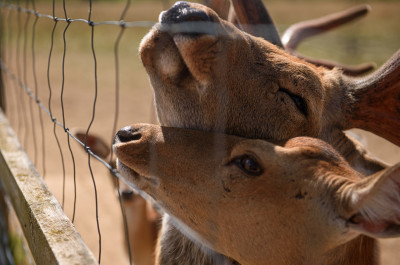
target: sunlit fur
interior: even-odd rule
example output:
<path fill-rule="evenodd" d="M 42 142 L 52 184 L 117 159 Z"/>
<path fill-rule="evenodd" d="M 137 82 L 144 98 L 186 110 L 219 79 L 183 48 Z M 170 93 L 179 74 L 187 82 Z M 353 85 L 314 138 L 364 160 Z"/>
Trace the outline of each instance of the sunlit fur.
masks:
<path fill-rule="evenodd" d="M 400 139 L 389 128 L 400 128 L 400 121 L 396 118 L 389 118 L 399 116 L 395 109 L 387 106 L 400 106 L 399 102 L 393 102 L 391 93 L 399 88 L 399 78 L 395 76 L 399 65 L 399 53 L 375 75 L 361 80 L 355 80 L 345 77 L 339 69 L 329 70 L 316 67 L 286 53 L 263 39 L 254 37 L 239 30 L 232 24 L 220 19 L 214 11 L 199 4 L 187 3 L 192 8 L 204 11 L 209 18 L 207 22 L 199 21 L 199 29 L 207 32 L 207 34 L 198 34 L 198 27 L 195 34 L 179 34 L 179 27 L 173 24 L 157 24 L 141 42 L 139 53 L 153 86 L 158 117 L 161 125 L 228 133 L 244 137 L 265 139 L 276 142 L 281 142 L 296 136 L 311 136 L 325 140 L 330 144 L 359 172 L 369 174 L 383 169 L 385 165 L 371 158 L 360 145 L 346 137 L 342 130 L 357 127 L 370 130 L 395 142 L 400 143 Z M 301 114 L 288 94 L 283 92 L 280 88 L 302 97 L 307 105 L 307 115 Z M 387 90 L 386 96 L 377 101 L 370 101 L 383 86 Z M 164 13 L 159 17 L 174 14 L 180 15 L 175 5 L 170 13 Z M 169 244 L 182 244 L 162 239 Z M 391 76 L 388 80 L 380 76 Z M 188 23 L 194 22 L 188 16 Z M 206 23 L 205 29 L 200 27 Z"/>
<path fill-rule="evenodd" d="M 305 137 L 294 138 L 279 146 L 260 140 L 253 140 L 220 134 L 142 124 L 131 126 L 133 132 L 141 136 L 129 141 L 117 141 L 114 150 L 119 160 L 118 167 L 130 168 L 139 174 L 132 178 L 129 174 L 124 176 L 151 196 L 168 215 L 164 221 L 163 232 L 167 236 L 162 238 L 158 245 L 165 253 L 159 256 L 158 264 L 231 264 L 233 259 L 243 265 L 281 265 L 302 264 L 306 265 L 377 264 L 376 241 L 371 237 L 392 237 L 400 235 L 400 164 L 366 177 L 356 171 L 330 146 L 321 140 Z M 245 171 L 234 162 L 239 157 L 251 157 L 261 168 L 259 175 L 253 175 Z M 181 238 L 177 230 L 187 236 Z"/>

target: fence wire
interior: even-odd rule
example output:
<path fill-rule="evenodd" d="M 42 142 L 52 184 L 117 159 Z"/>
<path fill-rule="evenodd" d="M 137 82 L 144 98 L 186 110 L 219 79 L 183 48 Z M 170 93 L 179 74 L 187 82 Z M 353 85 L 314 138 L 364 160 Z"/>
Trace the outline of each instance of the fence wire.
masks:
<path fill-rule="evenodd" d="M 95 29 L 100 26 L 107 25 L 112 25 L 119 28 L 119 32 L 114 44 L 115 80 L 115 90 L 114 115 L 112 129 L 113 136 L 117 129 L 117 123 L 119 116 L 120 79 L 119 58 L 119 47 L 126 28 L 151 28 L 156 23 L 148 21 L 138 21 L 128 22 L 124 20 L 131 4 L 131 0 L 127 0 L 118 21 L 92 21 L 92 0 L 89 1 L 89 10 L 87 19 L 79 18 L 69 18 L 67 10 L 65 0 L 62 1 L 64 18 L 55 16 L 55 0 L 52 1 L 52 14 L 42 14 L 37 11 L 35 0 L 18 1 L 14 2 L 6 1 L 0 1 L 1 46 L 0 69 L 3 75 L 9 78 L 5 83 L 8 90 L 13 91 L 10 95 L 13 101 L 20 103 L 16 113 L 9 113 L 9 118 L 16 121 L 16 128 L 24 147 L 28 148 L 27 142 L 30 135 L 33 140 L 33 161 L 36 166 L 39 160 L 38 149 L 41 148 L 42 177 L 46 177 L 46 160 L 45 156 L 46 134 L 44 127 L 44 116 L 48 116 L 53 124 L 53 134 L 56 141 L 62 165 L 63 183 L 62 199 L 61 204 L 64 209 L 65 197 L 65 156 L 61 147 L 59 137 L 56 131 L 57 126 L 61 127 L 66 134 L 69 152 L 72 162 L 73 172 L 74 192 L 72 222 L 74 223 L 77 198 L 76 183 L 76 170 L 75 159 L 70 142 L 70 138 L 82 146 L 87 153 L 88 163 L 95 194 L 96 219 L 99 245 L 98 262 L 101 262 L 102 245 L 98 211 L 97 188 L 91 164 L 91 158 L 96 159 L 108 169 L 118 180 L 123 179 L 116 170 L 110 165 L 113 158 L 112 151 L 110 161 L 106 161 L 93 152 L 87 144 L 88 136 L 95 118 L 98 93 L 98 69 L 96 53 L 94 43 Z M 67 125 L 64 106 L 65 76 L 65 63 L 68 53 L 68 31 L 72 23 L 86 23 L 91 29 L 91 47 L 94 69 L 94 94 L 91 120 L 87 127 L 84 142 L 73 135 Z M 47 105 L 40 100 L 38 79 L 36 71 L 36 46 L 37 26 L 38 22 L 47 19 L 53 23 L 50 46 L 47 64 L 47 83 L 49 95 Z M 63 44 L 61 80 L 61 94 L 60 98 L 61 110 L 61 120 L 55 117 L 52 108 L 53 86 L 49 75 L 53 67 L 52 62 L 55 32 L 60 25 L 60 21 L 66 24 L 63 30 Z M 119 188 L 119 182 L 117 181 L 118 196 L 123 218 L 129 253 L 130 265 L 132 262 L 126 217 Z M 33 88 L 29 87 L 27 75 L 28 71 L 28 63 L 27 59 L 28 47 L 30 45 L 31 59 L 31 70 L 33 74 Z M 36 125 L 34 121 L 34 104 L 36 104 L 40 123 Z M 4 48 L 5 44 L 9 49 L 15 48 L 15 59 L 11 52 L 5 53 Z M 37 130 L 35 126 L 40 126 L 39 135 L 35 134 Z M 38 139 L 41 138 L 41 145 L 39 148 Z M 16 29 L 15 37 L 12 36 L 15 27 Z M 29 24 L 31 26 L 29 43 Z M 16 73 L 11 69 L 16 68 Z M 25 15 L 24 20 L 21 14 Z M 14 62 L 14 67 L 10 64 Z"/>

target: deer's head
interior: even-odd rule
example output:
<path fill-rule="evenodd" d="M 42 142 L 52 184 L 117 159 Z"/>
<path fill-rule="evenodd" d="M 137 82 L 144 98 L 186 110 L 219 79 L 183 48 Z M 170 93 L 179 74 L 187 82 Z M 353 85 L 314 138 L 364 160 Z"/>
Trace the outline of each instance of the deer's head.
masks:
<path fill-rule="evenodd" d="M 326 264 L 322 261 L 343 258 L 343 255 L 368 255 L 368 253 L 358 253 L 360 246 L 348 247 L 359 240 L 358 235 L 363 234 L 376 237 L 398 236 L 400 231 L 400 164 L 365 178 L 356 173 L 339 154 L 325 142 L 315 139 L 303 137 L 293 138 L 281 146 L 260 140 L 253 140 L 220 134 L 151 125 L 137 124 L 120 130 L 117 135 L 114 150 L 119 160 L 118 168 L 127 179 L 153 197 L 176 222 L 177 226 L 190 237 L 215 250 L 244 264 Z"/>
<path fill-rule="evenodd" d="M 283 50 L 265 40 L 245 33 L 232 24 L 222 19 L 212 10 L 202 5 L 178 1 L 173 7 L 160 15 L 160 21 L 142 41 L 140 49 L 140 56 L 149 75 L 154 90 L 158 116 L 162 125 L 228 133 L 241 136 L 274 140 L 284 140 L 301 135 L 317 137 L 330 141 L 332 131 L 356 127 L 366 129 L 378 134 L 399 145 L 400 139 L 393 131 L 399 130 L 400 91 L 397 71 L 400 67 L 399 52 L 390 61 L 374 74 L 363 79 L 355 79 L 343 75 L 340 70 L 330 70 L 316 66 L 290 55 Z"/>

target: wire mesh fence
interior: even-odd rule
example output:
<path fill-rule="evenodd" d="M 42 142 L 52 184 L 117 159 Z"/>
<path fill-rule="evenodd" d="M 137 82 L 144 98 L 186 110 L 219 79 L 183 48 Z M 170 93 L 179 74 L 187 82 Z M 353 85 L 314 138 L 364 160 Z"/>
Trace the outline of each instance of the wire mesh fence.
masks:
<path fill-rule="evenodd" d="M 144 84 L 145 76 L 143 71 L 136 72 L 138 68 L 137 49 L 141 37 L 155 22 L 135 18 L 142 10 L 134 10 L 130 14 L 131 1 L 119 2 L 114 5 L 99 3 L 95 8 L 92 2 L 37 2 L 28 1 L 4 1 L 0 2 L 1 44 L 1 59 L 0 64 L 4 87 L 1 99 L 6 102 L 4 109 L 24 148 L 60 202 L 64 210 L 78 229 L 83 226 L 83 236 L 97 256 L 98 261 L 109 265 L 117 253 L 123 256 L 122 260 L 128 264 L 132 258 L 126 254 L 126 237 L 122 232 L 124 211 L 121 205 L 122 213 L 108 224 L 101 223 L 102 216 L 109 214 L 115 215 L 117 198 L 121 201 L 119 188 L 112 204 L 108 202 L 113 186 L 107 175 L 111 173 L 115 178 L 119 178 L 118 172 L 110 166 L 112 153 L 106 157 L 100 157 L 87 146 L 87 136 L 94 131 L 103 136 L 111 149 L 113 135 L 118 127 L 136 121 L 149 122 L 154 116 L 150 89 L 136 87 L 137 79 L 141 79 L 139 83 Z M 126 108 L 122 111 L 137 112 L 128 118 L 119 120 L 121 89 L 123 93 Z M 160 1 L 155 3 L 141 3 L 145 10 L 156 8 L 158 13 L 168 4 Z M 86 131 L 84 138 L 77 139 L 71 131 L 72 126 Z M 113 239 L 102 233 L 109 234 L 120 234 L 119 238 Z M 119 251 L 111 251 L 115 245 L 118 240 Z M 125 37 L 125 44 L 121 54 L 121 44 Z M 97 239 L 92 238 L 96 229 Z M 138 20 L 130 22 L 129 17 Z M 107 16 L 111 20 L 102 20 Z M 103 204 L 109 204 L 100 210 Z"/>

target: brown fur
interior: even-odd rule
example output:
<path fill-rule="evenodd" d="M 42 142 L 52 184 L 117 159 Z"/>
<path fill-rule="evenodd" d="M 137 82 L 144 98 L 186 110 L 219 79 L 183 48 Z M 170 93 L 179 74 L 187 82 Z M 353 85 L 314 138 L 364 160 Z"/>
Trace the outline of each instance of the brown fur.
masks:
<path fill-rule="evenodd" d="M 169 236 L 162 238 L 160 243 L 164 254 L 160 256 L 159 264 L 231 264 L 232 260 L 222 258 L 218 254 L 208 256 L 201 253 L 209 253 L 206 249 L 212 249 L 245 265 L 284 264 L 328 265 L 341 264 L 356 265 L 377 264 L 376 241 L 364 235 L 376 237 L 399 236 L 400 198 L 400 164 L 366 178 L 351 168 L 345 160 L 329 145 L 317 139 L 303 137 L 290 140 L 282 147 L 264 141 L 190 130 L 139 124 L 123 130 L 123 139 L 118 132 L 114 149 L 119 160 L 118 169 L 136 185 L 154 198 L 169 215 L 173 222 L 165 220 L 164 233 Z M 242 157 L 251 157 L 261 168 L 259 175 L 253 175 L 243 170 L 237 160 Z M 179 239 L 175 226 L 191 239 Z M 131 169 L 140 174 L 132 178 Z M 129 139 L 128 134 L 136 136 Z M 198 245 L 204 246 L 202 252 Z M 387 205 L 386 200 L 392 201 Z"/>
<path fill-rule="evenodd" d="M 286 53 L 273 45 L 259 38 L 254 37 L 239 30 L 231 24 L 219 18 L 215 12 L 201 5 L 189 3 L 190 8 L 203 11 L 210 19 L 206 23 L 206 29 L 214 33 L 192 35 L 180 34 L 178 29 L 171 30 L 175 24 L 171 23 L 157 24 L 143 40 L 140 49 L 140 55 L 149 75 L 154 91 L 158 117 L 161 124 L 167 126 L 180 127 L 227 133 L 252 138 L 259 138 L 279 142 L 302 135 L 320 138 L 331 144 L 349 162 L 352 167 L 365 174 L 373 173 L 385 167 L 382 163 L 370 158 L 362 147 L 344 135 L 342 130 L 354 127 L 371 128 L 364 124 L 376 124 L 374 128 L 378 127 L 384 117 L 389 116 L 398 121 L 398 117 L 384 110 L 379 119 L 363 118 L 363 126 L 351 112 L 359 106 L 362 112 L 366 100 L 360 100 L 361 84 L 374 83 L 376 76 L 360 81 L 345 77 L 337 70 L 329 71 L 323 68 L 318 68 Z M 302 97 L 307 106 L 307 115 L 302 114 L 296 106 L 290 95 L 286 91 Z M 173 16 L 177 10 L 173 8 L 163 15 L 167 18 Z M 399 123 L 390 122 L 392 131 L 399 131 Z M 182 243 L 174 241 L 163 240 L 179 248 Z M 387 139 L 397 143 L 398 134 Z M 398 86 L 390 87 L 384 89 L 398 90 Z M 398 63 L 394 63 L 392 69 L 398 69 Z M 398 62 L 399 54 L 392 61 Z M 374 130 L 384 136 L 382 130 Z M 379 73 L 387 71 L 385 67 Z M 374 108 L 380 108 L 377 103 Z M 188 20 L 192 21 L 189 15 Z"/>

